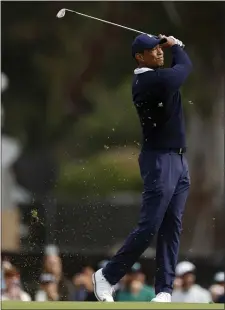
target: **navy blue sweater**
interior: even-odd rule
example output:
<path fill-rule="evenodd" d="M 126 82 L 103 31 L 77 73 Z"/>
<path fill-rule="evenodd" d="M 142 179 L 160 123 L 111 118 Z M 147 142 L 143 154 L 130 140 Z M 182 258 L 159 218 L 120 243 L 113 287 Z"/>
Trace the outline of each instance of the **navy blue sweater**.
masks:
<path fill-rule="evenodd" d="M 184 119 L 180 93 L 179 90 L 190 73 L 192 69 L 192 64 L 187 54 L 182 48 L 175 44 L 171 49 L 173 58 L 171 68 L 160 68 L 155 70 L 148 68 L 139 68 L 135 70 L 135 74 L 133 80 L 132 91 L 133 101 L 137 110 L 140 119 L 143 132 L 143 147 L 150 149 L 161 149 L 184 148 L 186 147 L 185 131 Z"/>

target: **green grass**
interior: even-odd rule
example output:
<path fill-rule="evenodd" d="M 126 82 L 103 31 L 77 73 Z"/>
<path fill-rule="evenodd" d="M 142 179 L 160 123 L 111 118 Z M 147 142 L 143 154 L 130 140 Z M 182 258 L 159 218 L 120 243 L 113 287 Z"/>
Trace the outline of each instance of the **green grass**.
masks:
<path fill-rule="evenodd" d="M 64 310 L 71 309 L 83 310 L 96 309 L 122 309 L 120 310 L 127 309 L 135 309 L 139 310 L 144 309 L 224 309 L 224 304 L 200 304 L 168 303 L 170 304 L 139 302 L 116 302 L 112 303 L 90 302 L 27 302 L 7 301 L 3 301 L 2 304 L 2 309 L 16 309 L 25 310 L 32 309 L 55 309 L 53 310 L 60 309 Z"/>

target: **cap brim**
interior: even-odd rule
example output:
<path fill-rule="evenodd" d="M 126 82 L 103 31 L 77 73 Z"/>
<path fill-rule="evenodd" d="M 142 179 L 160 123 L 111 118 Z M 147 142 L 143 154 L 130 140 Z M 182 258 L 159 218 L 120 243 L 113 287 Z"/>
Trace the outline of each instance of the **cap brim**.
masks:
<path fill-rule="evenodd" d="M 164 38 L 162 39 L 158 39 L 158 38 L 154 40 L 154 43 L 150 43 L 149 46 L 147 43 L 144 48 L 143 46 L 144 49 L 149 49 L 149 50 L 153 49 L 158 45 L 159 45 L 164 43 L 168 40 Z"/>

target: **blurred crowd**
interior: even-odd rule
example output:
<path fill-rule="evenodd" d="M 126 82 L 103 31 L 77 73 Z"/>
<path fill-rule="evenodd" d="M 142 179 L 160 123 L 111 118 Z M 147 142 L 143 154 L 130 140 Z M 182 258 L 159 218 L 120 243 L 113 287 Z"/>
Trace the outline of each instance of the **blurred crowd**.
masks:
<path fill-rule="evenodd" d="M 43 266 L 35 293 L 33 298 L 26 292 L 20 277 L 20 273 L 19 269 L 12 265 L 10 261 L 5 260 L 2 262 L 1 283 L 1 292 L 2 300 L 14 300 L 29 301 L 33 300 L 41 302 L 46 301 L 96 301 L 93 291 L 92 276 L 94 269 L 90 266 L 86 266 L 78 273 L 73 276 L 72 279 L 68 279 L 63 272 L 62 260 L 57 253 L 45 255 L 43 262 Z M 225 285 L 224 272 L 220 271 L 216 273 L 209 288 L 204 288 L 199 285 L 196 280 L 196 267 L 190 262 L 184 261 L 178 263 L 176 270 L 176 276 L 172 298 L 172 302 L 199 303 L 225 303 Z M 137 261 L 133 266 L 128 274 L 127 273 L 115 287 L 115 301 L 127 301 L 131 302 L 144 301 L 151 301 L 155 295 L 154 290 L 154 282 L 150 285 L 146 283 L 146 275 L 143 273 L 141 264 Z M 107 259 L 98 263 L 98 268 L 103 268 L 107 263 Z"/>

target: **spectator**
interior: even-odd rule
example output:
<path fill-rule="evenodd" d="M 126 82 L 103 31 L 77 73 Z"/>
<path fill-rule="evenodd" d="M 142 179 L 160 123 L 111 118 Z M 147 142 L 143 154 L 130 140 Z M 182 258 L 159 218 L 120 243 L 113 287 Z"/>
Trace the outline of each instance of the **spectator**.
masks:
<path fill-rule="evenodd" d="M 84 268 L 81 273 L 76 274 L 73 278 L 73 283 L 75 287 L 74 300 L 77 301 L 96 301 L 96 299 L 94 295 L 93 288 L 92 280 L 92 276 L 94 272 L 93 268 L 89 266 L 88 266 Z"/>
<path fill-rule="evenodd" d="M 139 263 L 135 263 L 132 268 L 130 273 L 124 276 L 120 283 L 120 285 L 116 293 L 115 300 L 118 301 L 131 301 L 137 302 L 144 301 L 151 301 L 155 296 L 153 288 L 145 284 L 145 276 L 141 271 L 141 266 Z"/>
<path fill-rule="evenodd" d="M 64 276 L 62 268 L 62 262 L 60 257 L 56 254 L 49 254 L 44 257 L 43 272 L 44 273 L 51 274 L 55 277 L 57 285 L 57 289 L 59 296 L 59 301 L 66 301 L 73 300 L 73 296 L 74 290 L 72 283 Z"/>
<path fill-rule="evenodd" d="M 195 267 L 192 263 L 185 261 L 178 263 L 178 264 L 176 268 L 176 276 L 180 278 L 182 282 L 180 288 L 174 289 L 173 293 L 172 294 L 172 302 L 197 303 L 208 303 L 212 301 L 211 298 L 210 293 L 205 289 L 195 283 L 196 279 L 195 272 L 196 268 Z"/>
<path fill-rule="evenodd" d="M 219 303 L 225 303 L 225 273 L 221 271 L 219 272 L 217 272 L 214 276 L 214 284 L 210 287 L 210 291 L 214 302 Z"/>
<path fill-rule="evenodd" d="M 210 286 L 209 291 L 211 295 L 212 301 L 216 303 L 219 298 L 224 294 L 224 288 L 221 286 L 217 284 L 214 284 Z"/>
<path fill-rule="evenodd" d="M 56 278 L 55 277 L 53 274 L 46 273 L 42 273 L 40 277 L 40 289 L 36 292 L 35 297 L 35 301 L 43 302 L 44 301 L 55 301 L 59 300 L 59 295 Z"/>
<path fill-rule="evenodd" d="M 11 265 L 11 266 L 7 268 L 4 270 L 5 288 L 4 292 L 2 296 L 2 300 L 14 300 L 27 301 L 31 301 L 31 299 L 30 295 L 25 292 L 21 287 L 20 280 L 20 276 L 19 272 L 15 267 Z"/>

